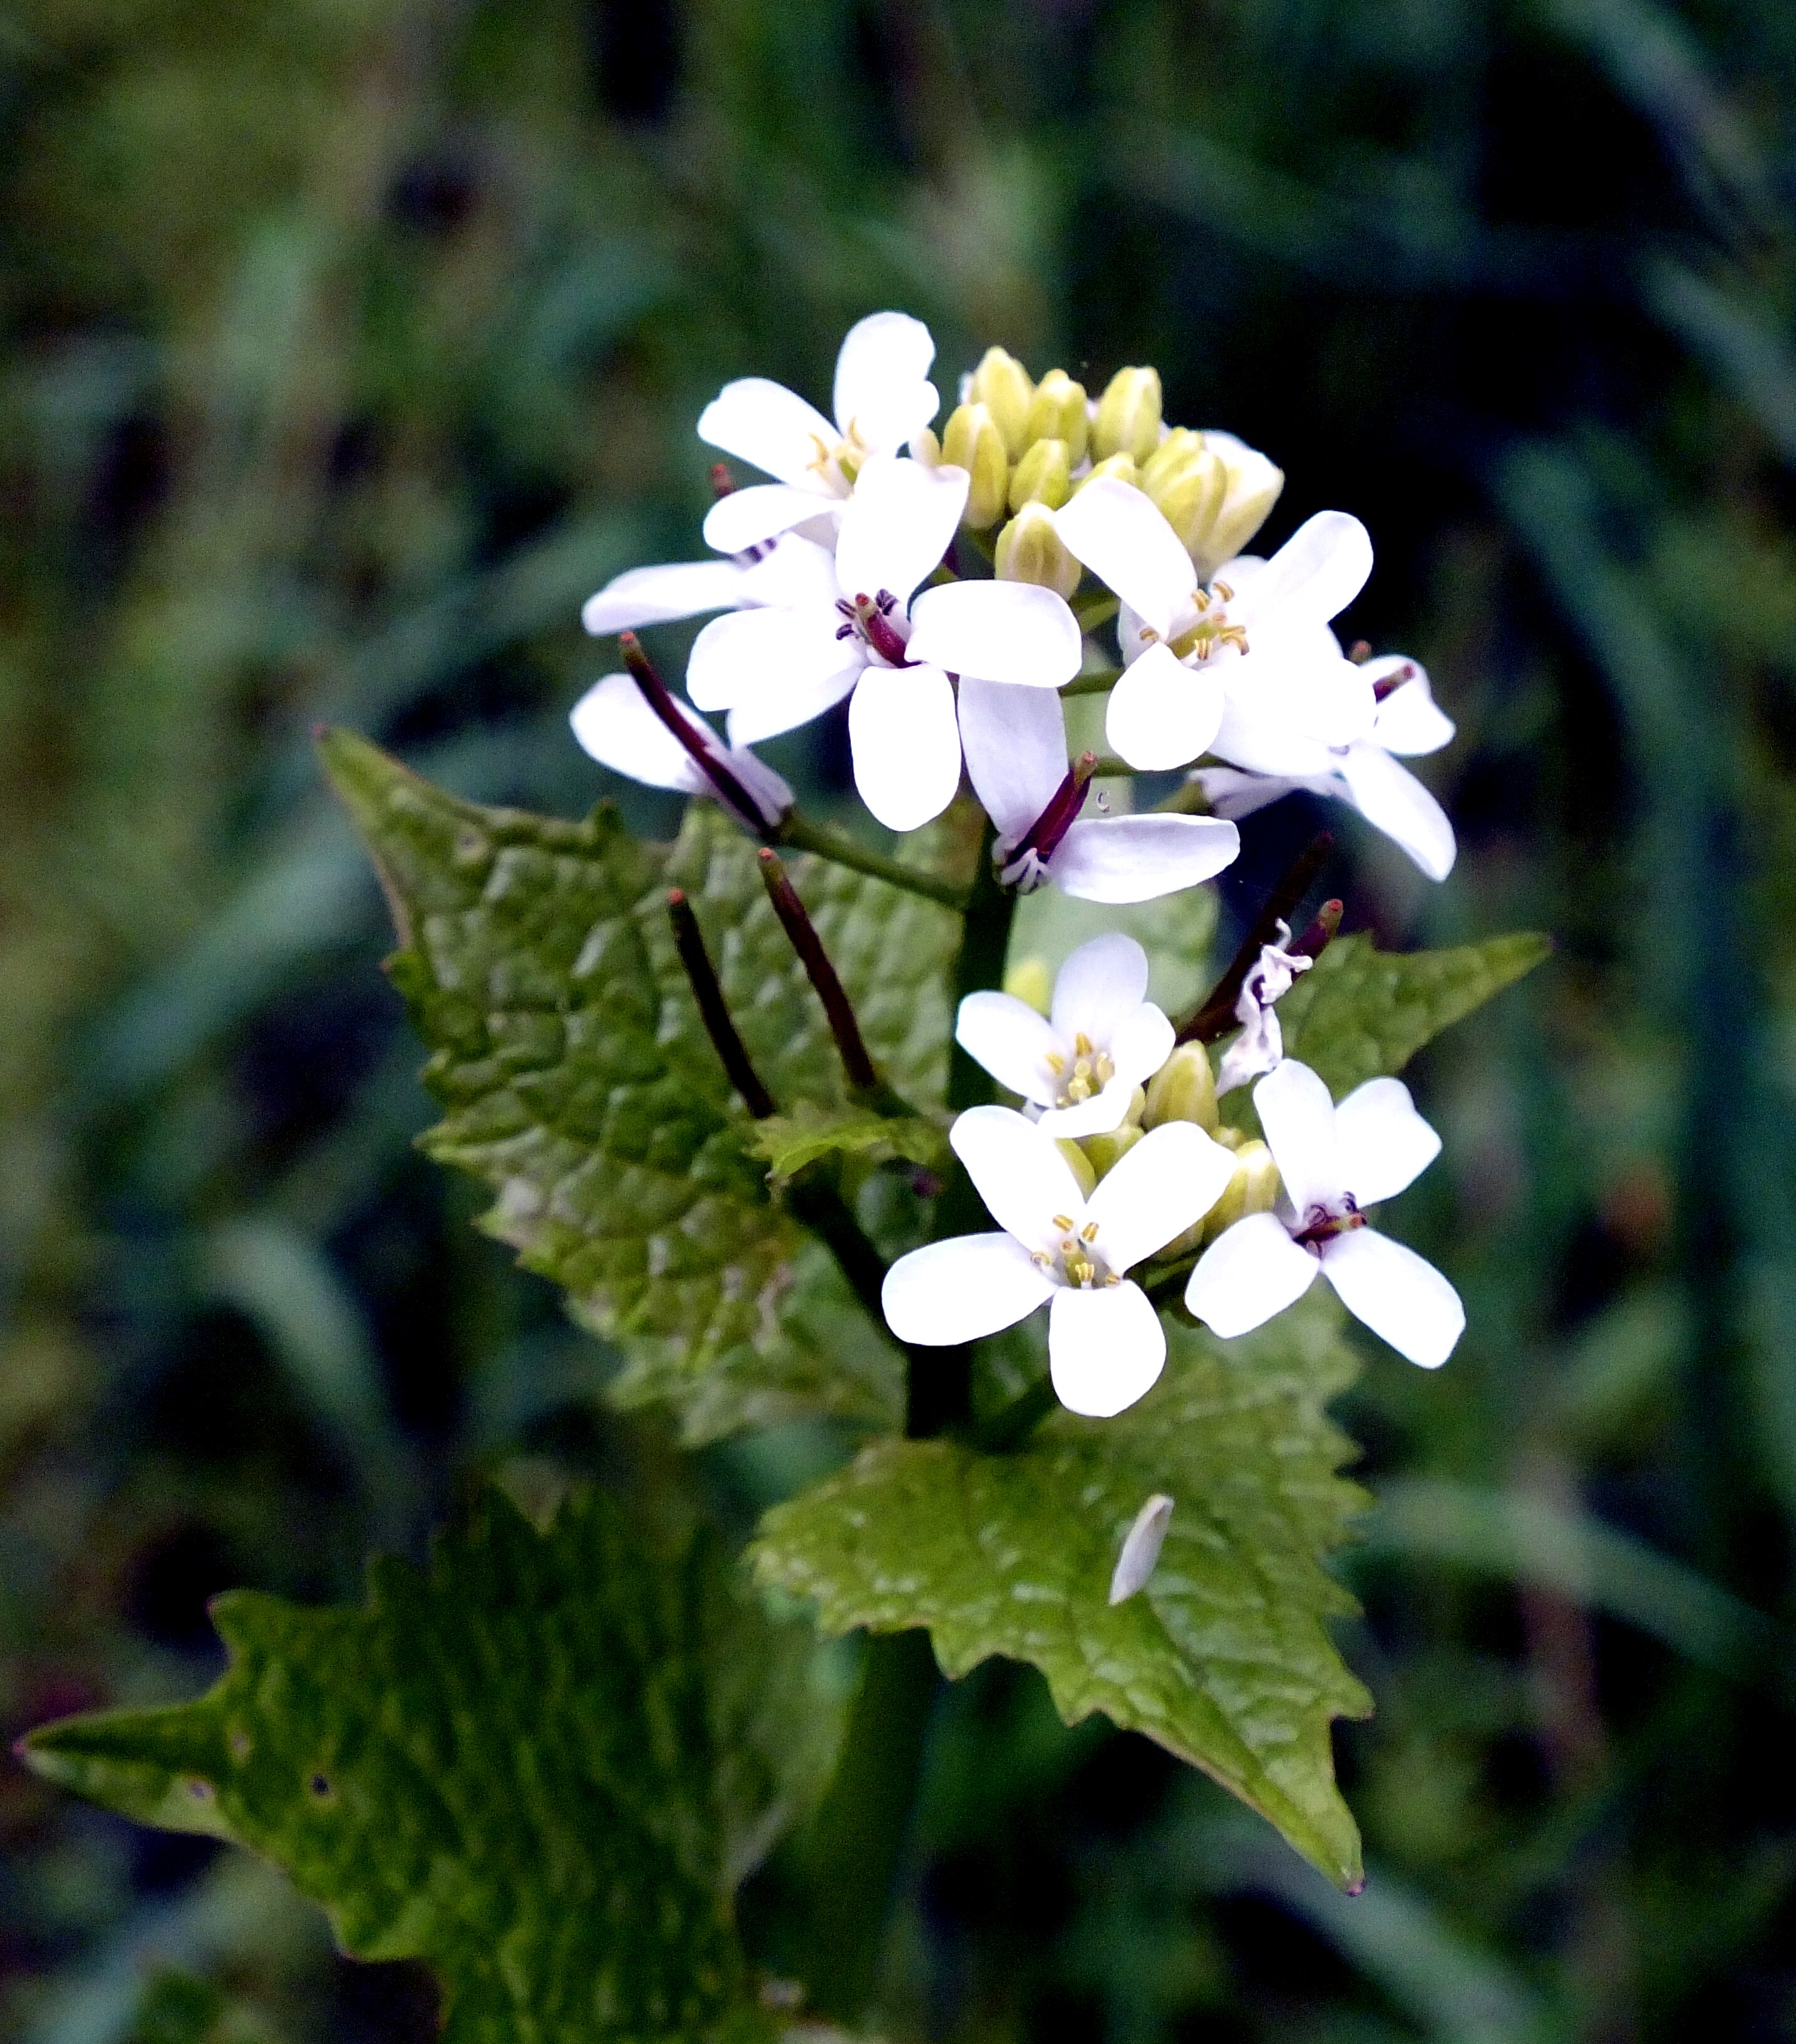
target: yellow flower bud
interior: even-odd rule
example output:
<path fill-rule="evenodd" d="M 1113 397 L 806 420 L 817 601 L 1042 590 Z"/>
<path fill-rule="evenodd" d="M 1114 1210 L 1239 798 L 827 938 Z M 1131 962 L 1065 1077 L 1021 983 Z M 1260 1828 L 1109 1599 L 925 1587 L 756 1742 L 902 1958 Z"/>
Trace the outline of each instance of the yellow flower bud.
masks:
<path fill-rule="evenodd" d="M 971 377 L 971 400 L 985 405 L 999 428 L 1008 455 L 1013 459 L 1029 444 L 1028 423 L 1036 387 L 1021 363 L 1003 349 L 994 346 L 988 350 Z"/>
<path fill-rule="evenodd" d="M 1178 1047 L 1147 1086 L 1144 1119 L 1148 1128 L 1176 1120 L 1193 1122 L 1213 1135 L 1219 1122 L 1214 1078 L 1207 1051 L 1202 1044 L 1190 1043 Z"/>
<path fill-rule="evenodd" d="M 1283 474 L 1263 457 L 1229 435 L 1199 433 L 1177 428 L 1160 444 L 1141 470 L 1140 484 L 1175 529 L 1202 578 L 1207 580 L 1224 563 L 1237 555 L 1263 521 L 1282 490 Z"/>
<path fill-rule="evenodd" d="M 1050 1011 L 1053 976 L 1046 961 L 1040 957 L 1029 957 L 1011 964 L 1005 972 L 1003 991 L 1046 1016 Z"/>
<path fill-rule="evenodd" d="M 1019 513 L 1026 503 L 1036 501 L 1052 509 L 1065 503 L 1071 493 L 1070 452 L 1065 441 L 1051 438 L 1037 440 L 1024 452 L 1011 473 L 1008 496 L 1010 510 Z"/>
<path fill-rule="evenodd" d="M 1092 453 L 1100 462 L 1118 452 L 1129 453 L 1138 464 L 1146 459 L 1159 444 L 1162 417 L 1162 391 L 1158 372 L 1149 367 L 1129 367 L 1119 371 L 1107 386 L 1100 401 L 1091 437 Z"/>
<path fill-rule="evenodd" d="M 1088 1200 L 1097 1186 L 1097 1174 L 1090 1160 L 1077 1141 L 1071 1139 L 1056 1139 L 1056 1147 L 1066 1160 L 1079 1185 L 1082 1196 Z"/>
<path fill-rule="evenodd" d="M 1028 502 L 998 534 L 993 563 L 997 578 L 1030 582 L 1052 590 L 1068 601 L 1080 585 L 1083 567 L 1061 540 L 1049 507 L 1043 502 Z"/>
<path fill-rule="evenodd" d="M 962 523 L 975 530 L 983 530 L 995 522 L 1006 509 L 1009 467 L 1002 436 L 987 407 L 979 402 L 960 405 L 948 420 L 942 436 L 943 460 L 966 470 L 972 480 Z"/>
<path fill-rule="evenodd" d="M 1071 465 L 1077 467 L 1086 453 L 1090 425 L 1085 388 L 1059 368 L 1049 371 L 1036 387 L 1027 421 L 1027 437 L 1029 443 L 1044 439 L 1058 439 L 1067 443 Z"/>
<path fill-rule="evenodd" d="M 1248 1140 L 1240 1146 L 1234 1173 L 1218 1202 L 1202 1220 L 1198 1231 L 1204 1243 L 1212 1241 L 1245 1216 L 1270 1211 L 1275 1202 L 1279 1186 L 1279 1174 L 1268 1147 L 1260 1140 Z"/>
<path fill-rule="evenodd" d="M 925 467 L 933 468 L 940 464 L 943 458 L 940 442 L 932 428 L 925 425 L 914 435 L 910 444 L 910 451 L 913 457 Z"/>
<path fill-rule="evenodd" d="M 1144 1131 L 1138 1125 L 1126 1121 L 1114 1131 L 1082 1138 L 1081 1145 L 1099 1180 L 1144 1136 Z"/>

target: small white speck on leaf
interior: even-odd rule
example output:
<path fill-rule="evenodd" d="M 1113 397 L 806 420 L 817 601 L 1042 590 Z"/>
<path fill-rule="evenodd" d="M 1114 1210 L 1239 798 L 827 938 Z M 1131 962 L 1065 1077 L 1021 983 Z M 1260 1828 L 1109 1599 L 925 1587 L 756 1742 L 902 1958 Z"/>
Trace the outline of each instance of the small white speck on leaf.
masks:
<path fill-rule="evenodd" d="M 1108 1601 L 1113 1608 L 1137 1593 L 1148 1581 L 1158 1562 L 1175 1501 L 1170 1496 L 1156 1493 L 1144 1503 L 1124 1540 L 1110 1583 Z"/>

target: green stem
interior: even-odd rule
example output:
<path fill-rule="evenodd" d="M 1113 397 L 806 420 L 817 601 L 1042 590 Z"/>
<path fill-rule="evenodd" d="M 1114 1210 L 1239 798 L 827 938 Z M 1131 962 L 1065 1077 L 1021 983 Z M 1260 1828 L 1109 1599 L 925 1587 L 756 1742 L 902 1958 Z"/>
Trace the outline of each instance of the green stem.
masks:
<path fill-rule="evenodd" d="M 779 844 L 813 854 L 861 872 L 959 912 L 968 906 L 966 893 L 950 882 L 871 851 L 842 832 L 807 819 L 794 810 L 787 816 L 776 835 Z"/>

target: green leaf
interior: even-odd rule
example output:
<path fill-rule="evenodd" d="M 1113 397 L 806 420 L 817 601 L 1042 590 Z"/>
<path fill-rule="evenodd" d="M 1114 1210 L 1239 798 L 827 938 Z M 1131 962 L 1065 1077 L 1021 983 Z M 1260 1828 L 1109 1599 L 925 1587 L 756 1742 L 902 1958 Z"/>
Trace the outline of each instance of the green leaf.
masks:
<path fill-rule="evenodd" d="M 809 1166 L 829 1156 L 850 1156 L 870 1163 L 900 1158 L 920 1165 L 941 1167 L 950 1156 L 945 1131 L 937 1124 L 918 1117 L 883 1117 L 865 1109 L 853 1108 L 836 1112 L 807 1106 L 790 1115 L 773 1116 L 757 1125 L 752 1140 L 756 1153 L 767 1160 L 775 1185 L 783 1185 Z"/>
<path fill-rule="evenodd" d="M 448 2007 L 448 2044 L 589 2044 L 591 2039 L 760 2035 L 732 1919 L 730 1883 L 780 1814 L 777 1746 L 794 1704 L 779 1632 L 734 1592 L 717 1543 L 706 1537 L 646 1544 L 602 1493 L 569 1503 L 544 1534 L 494 1490 L 464 1531 L 440 1541 L 428 1577 L 398 1561 L 375 1562 L 367 1608 L 306 1610 L 257 1593 L 232 1592 L 213 1607 L 231 1666 L 211 1692 L 185 1707 L 99 1712 L 38 1729 L 24 1744 L 34 1770 L 144 1823 L 238 1842 L 275 1861 L 328 1914 L 344 1951 L 364 1959 L 424 1958 L 439 1971 Z"/>
<path fill-rule="evenodd" d="M 1099 1710 L 1201 1766 L 1272 1821 L 1294 1846 L 1343 1887 L 1360 1880 L 1359 1835 L 1333 1782 L 1329 1719 L 1368 1712 L 1370 1699 L 1340 1662 L 1323 1622 L 1356 1606 L 1321 1565 L 1367 1497 L 1334 1473 L 1352 1449 L 1323 1410 L 1358 1370 L 1332 1301 L 1313 1296 L 1252 1335 L 1225 1344 L 1199 1331 L 1169 1326 L 1170 1359 L 1160 1385 L 1121 1417 L 1095 1422 L 1057 1411 L 1016 1454 L 989 1455 L 952 1441 L 879 1440 L 844 1471 L 766 1515 L 752 1554 L 761 1580 L 816 1601 L 825 1631 L 928 1626 L 944 1670 L 956 1677 L 995 1654 L 1039 1667 L 1069 1724 Z M 1113 1608 L 1106 1595 L 1121 1541 L 1142 1504 L 1157 1491 L 1176 1500 L 1160 1562 L 1144 1592 Z"/>
<path fill-rule="evenodd" d="M 1520 932 L 1456 948 L 1398 954 L 1378 952 L 1369 935 L 1336 939 L 1278 1005 L 1285 1053 L 1317 1070 L 1337 1101 L 1369 1078 L 1398 1073 L 1427 1042 L 1528 973 L 1551 953 L 1551 939 L 1540 934 Z M 1225 1097 L 1224 1117 L 1240 1126 L 1258 1128 L 1248 1088 Z"/>

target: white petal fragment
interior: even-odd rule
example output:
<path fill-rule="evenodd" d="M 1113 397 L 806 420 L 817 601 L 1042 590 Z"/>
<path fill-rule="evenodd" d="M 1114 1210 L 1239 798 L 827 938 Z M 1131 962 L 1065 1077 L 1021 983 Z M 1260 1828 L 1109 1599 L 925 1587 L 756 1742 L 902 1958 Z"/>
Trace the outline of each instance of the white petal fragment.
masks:
<path fill-rule="evenodd" d="M 1356 597 L 1371 575 L 1374 554 L 1369 534 L 1359 520 L 1344 512 L 1324 511 L 1308 519 L 1241 590 L 1238 605 L 1231 605 L 1230 616 L 1251 625 L 1253 620 L 1287 617 L 1294 623 L 1326 623 Z"/>
<path fill-rule="evenodd" d="M 1097 1223 L 1095 1248 L 1111 1271 L 1126 1270 L 1159 1250 L 1196 1222 L 1217 1202 L 1234 1174 L 1235 1157 L 1192 1122 L 1164 1123 L 1136 1143 L 1099 1181 L 1086 1208 L 1087 1221 Z"/>
<path fill-rule="evenodd" d="M 995 1105 L 969 1108 L 956 1120 L 949 1140 L 994 1220 L 1032 1251 L 1052 1249 L 1060 1235 L 1053 1223 L 1056 1215 L 1082 1225 L 1086 1202 L 1071 1169 L 1050 1137 L 1019 1112 Z"/>
<path fill-rule="evenodd" d="M 717 560 L 675 563 L 634 569 L 617 577 L 586 602 L 581 613 L 584 629 L 597 636 L 734 608 L 744 599 L 744 570 L 734 561 Z"/>
<path fill-rule="evenodd" d="M 1437 882 L 1444 880 L 1456 861 L 1456 843 L 1452 824 L 1436 799 L 1416 777 L 1375 745 L 1367 743 L 1351 747 L 1340 769 L 1354 805 L 1371 824 L 1399 845 L 1426 876 Z"/>
<path fill-rule="evenodd" d="M 1049 863 L 1053 879 L 1067 894 L 1112 905 L 1150 900 L 1199 884 L 1229 866 L 1239 852 L 1239 837 L 1234 824 L 1212 818 L 1143 815 L 1075 822 Z"/>
<path fill-rule="evenodd" d="M 1339 1235 L 1322 1246 L 1321 1269 L 1350 1312 L 1408 1359 L 1424 1368 L 1437 1368 L 1450 1354 L 1466 1324 L 1463 1306 L 1453 1285 L 1435 1267 L 1406 1246 L 1367 1227 Z"/>
<path fill-rule="evenodd" d="M 1145 493 L 1110 475 L 1091 481 L 1056 513 L 1056 529 L 1068 550 L 1163 638 L 1171 632 L 1175 620 L 1191 609 L 1197 578 L 1190 559 L 1167 521 Z"/>
<path fill-rule="evenodd" d="M 967 772 L 979 799 L 998 828 L 1000 839 L 1012 845 L 1038 818 L 1066 776 L 1068 759 L 1063 713 L 1059 695 L 1044 690 L 1017 687 L 968 678 L 961 683 L 959 701 L 961 738 Z"/>
<path fill-rule="evenodd" d="M 964 470 L 947 464 L 932 469 L 910 459 L 882 457 L 869 460 L 860 471 L 853 494 L 844 508 L 836 558 L 838 579 L 844 595 L 874 597 L 887 590 L 903 604 L 943 559 L 957 528 L 971 481 Z"/>
<path fill-rule="evenodd" d="M 1144 772 L 1183 766 L 1208 750 L 1217 737 L 1224 715 L 1225 696 L 1221 679 L 1209 665 L 1186 667 L 1179 661 L 1167 645 L 1155 644 L 1126 669 L 1112 691 L 1106 711 L 1106 732 L 1109 746 L 1131 766 Z"/>
<path fill-rule="evenodd" d="M 883 1285 L 882 1301 L 888 1327 L 900 1340 L 929 1346 L 948 1345 L 981 1338 L 1013 1325 L 1056 1292 L 1055 1284 L 1013 1237 L 1003 1232 L 952 1238 L 906 1254 L 893 1265 Z"/>
<path fill-rule="evenodd" d="M 1335 1112 L 1340 1167 L 1346 1187 L 1361 1208 L 1394 1197 L 1406 1188 L 1440 1152 L 1441 1139 L 1416 1110 L 1408 1088 L 1394 1078 L 1382 1077 L 1364 1082 L 1340 1102 Z"/>
<path fill-rule="evenodd" d="M 1063 1108 L 1050 1108 L 1042 1113 L 1037 1125 L 1059 1140 L 1110 1132 L 1119 1128 L 1127 1117 L 1135 1090 L 1134 1083 L 1115 1077 L 1090 1099 Z"/>
<path fill-rule="evenodd" d="M 798 678 L 790 687 L 762 690 L 728 713 L 728 729 L 732 746 L 747 746 L 798 728 L 836 705 L 854 687 L 860 670 L 852 665 L 832 674 Z"/>
<path fill-rule="evenodd" d="M 1113 1608 L 1144 1589 L 1158 1563 L 1175 1501 L 1166 1493 L 1154 1493 L 1144 1502 L 1124 1539 L 1109 1589 L 1108 1603 Z"/>
<path fill-rule="evenodd" d="M 954 798 L 960 779 L 961 752 L 954 695 L 946 676 L 936 667 L 925 665 L 898 670 L 871 664 L 863 670 L 849 707 L 849 732 L 856 786 L 870 812 L 887 828 L 901 832 L 913 830 L 940 814 Z"/>
<path fill-rule="evenodd" d="M 1077 947 L 1063 962 L 1055 983 L 1051 1012 L 1054 1028 L 1068 1045 L 1082 1032 L 1095 1047 L 1108 1050 L 1120 1024 L 1144 1001 L 1150 970 L 1146 952 L 1136 940 L 1120 932 L 1108 932 Z"/>
<path fill-rule="evenodd" d="M 1223 1339 L 1233 1339 L 1263 1324 L 1307 1292 L 1320 1267 L 1317 1259 L 1295 1242 L 1275 1214 L 1263 1213 L 1248 1216 L 1225 1231 L 1206 1251 L 1193 1271 L 1184 1294 L 1186 1308 Z"/>
<path fill-rule="evenodd" d="M 830 421 L 791 390 L 765 378 L 747 378 L 728 383 L 702 413 L 696 428 L 700 439 L 787 483 L 810 483 L 821 490 L 817 469 L 835 448 L 840 436 Z"/>
<path fill-rule="evenodd" d="M 1175 1045 L 1173 1024 L 1160 1008 L 1145 1001 L 1121 1022 L 1110 1040 L 1110 1054 L 1118 1082 L 1132 1087 L 1144 1084 L 1164 1064 Z"/>
<path fill-rule="evenodd" d="M 570 720 L 576 740 L 587 754 L 600 763 L 647 785 L 690 793 L 708 792 L 710 784 L 699 767 L 648 703 L 633 680 L 627 674 L 607 676 L 586 692 L 573 708 Z M 693 716 L 694 725 L 703 728 L 702 720 Z"/>
<path fill-rule="evenodd" d="M 1046 1059 L 1051 1055 L 1064 1056 L 1066 1047 L 1056 1029 L 1032 1007 L 1012 996 L 993 990 L 968 994 L 960 1004 L 956 1028 L 956 1040 L 979 1064 L 1010 1090 L 1043 1107 L 1051 1106 L 1056 1096 L 1056 1082 Z"/>
<path fill-rule="evenodd" d="M 1151 1389 L 1163 1369 L 1166 1351 L 1165 1334 L 1153 1306 L 1137 1285 L 1128 1280 L 1117 1285 L 1089 1289 L 1056 1287 L 1050 1310 L 1049 1335 L 1050 1374 L 1054 1389 L 1062 1404 L 1075 1413 L 1097 1418 L 1110 1418 L 1138 1401 Z"/>
<path fill-rule="evenodd" d="M 1286 1194 L 1301 1221 L 1314 1206 L 1335 1210 L 1346 1189 L 1340 1161 L 1334 1106 L 1325 1082 L 1312 1069 L 1293 1058 L 1286 1058 L 1256 1085 L 1252 1098 Z"/>
<path fill-rule="evenodd" d="M 910 658 L 933 662 L 952 673 L 1017 686 L 1058 688 L 1078 673 L 1083 641 L 1077 620 L 1063 599 L 1054 590 L 1021 582 L 976 581 L 951 583 L 921 590 L 911 605 Z"/>
<path fill-rule="evenodd" d="M 817 514 L 823 507 L 817 490 L 781 483 L 748 486 L 730 492 L 713 504 L 703 524 L 705 542 L 721 553 L 735 555 L 789 531 Z"/>

